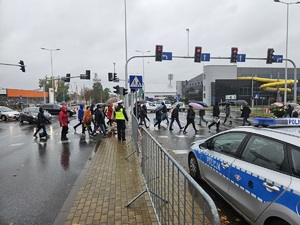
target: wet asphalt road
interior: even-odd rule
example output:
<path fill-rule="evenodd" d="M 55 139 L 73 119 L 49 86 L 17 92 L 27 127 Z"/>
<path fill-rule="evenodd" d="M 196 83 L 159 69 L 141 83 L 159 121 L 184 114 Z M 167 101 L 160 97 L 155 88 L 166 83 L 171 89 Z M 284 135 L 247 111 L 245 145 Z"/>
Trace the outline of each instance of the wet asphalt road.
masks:
<path fill-rule="evenodd" d="M 153 126 L 153 117 L 156 115 L 152 113 L 147 115 L 149 116 L 151 125 L 149 129 L 147 129 L 155 138 L 173 157 L 187 172 L 188 170 L 188 151 L 192 142 L 200 139 L 209 137 L 217 133 L 216 130 L 216 126 L 212 126 L 210 130 L 204 125 L 206 124 L 202 122 L 202 126 L 197 125 L 195 126 L 198 131 L 196 135 L 191 123 L 187 129 L 187 134 L 183 134 L 182 130 L 180 130 L 176 122 L 173 123 L 173 130 L 169 132 L 166 121 L 161 122 L 161 130 Z M 232 225 L 250 225 L 245 221 L 230 206 L 212 189 L 204 182 L 200 182 L 199 185 L 208 193 L 215 203 L 219 211 L 219 215 L 227 222 Z M 224 120 L 224 115 L 222 112 L 220 116 L 221 120 L 220 131 L 231 129 L 242 124 L 242 120 L 240 118 L 236 119 L 232 119 L 233 125 L 229 125 L 228 121 L 224 126 L 222 123 Z M 185 126 L 186 122 L 186 112 L 181 112 L 179 117 L 181 126 Z M 206 116 L 209 125 L 212 119 L 211 113 L 208 112 Z M 199 121 L 198 117 L 195 121 L 196 125 Z"/>
<path fill-rule="evenodd" d="M 31 125 L 27 123 L 21 124 L 17 121 L 0 122 L 0 208 L 0 225 L 7 225 L 11 223 L 14 225 L 51 225 L 55 219 L 68 195 L 79 174 L 82 170 L 87 161 L 91 158 L 96 147 L 100 142 L 99 138 L 88 139 L 90 137 L 81 138 L 79 134 L 74 133 L 73 125 L 78 122 L 74 116 L 70 120 L 69 141 L 61 142 L 60 137 L 60 133 L 61 129 L 56 117 L 54 117 L 52 123 L 46 126 L 47 131 L 50 136 L 47 140 L 34 139 L 33 134 L 37 125 Z"/>
<path fill-rule="evenodd" d="M 46 142 L 32 137 L 37 125 L 32 125 L 25 123 L 21 125 L 18 121 L 0 122 L 0 215 L 0 225 L 7 225 L 11 223 L 15 225 L 41 225 L 51 225 L 59 212 L 79 174 L 88 160 L 92 157 L 96 147 L 100 142 L 100 138 L 89 139 L 88 135 L 82 139 L 79 134 L 74 133 L 73 127 L 77 122 L 75 117 L 71 118 L 69 137 L 69 141 L 64 143 L 60 141 L 60 133 L 61 129 L 55 116 L 51 125 L 47 125 L 47 130 L 51 137 Z M 207 127 L 195 125 L 199 132 L 195 135 L 191 125 L 187 130 L 188 134 L 184 135 L 175 122 L 173 132 L 167 129 L 166 121 L 162 122 L 162 128 L 159 130 L 153 127 L 152 119 L 155 114 L 148 114 L 151 121 L 150 132 L 162 145 L 178 162 L 182 167 L 188 170 L 187 157 L 187 153 L 191 142 L 198 139 L 208 137 L 216 133 L 214 126 L 209 133 Z M 218 195 L 205 184 L 200 183 L 204 190 L 210 194 L 220 211 L 220 215 L 225 215 L 232 225 L 247 225 Z M 186 124 L 185 113 L 180 113 L 181 126 Z M 225 125 L 221 125 L 221 130 L 230 129 L 234 126 Z M 206 116 L 210 121 L 210 115 Z M 235 125 L 241 122 L 236 121 Z"/>

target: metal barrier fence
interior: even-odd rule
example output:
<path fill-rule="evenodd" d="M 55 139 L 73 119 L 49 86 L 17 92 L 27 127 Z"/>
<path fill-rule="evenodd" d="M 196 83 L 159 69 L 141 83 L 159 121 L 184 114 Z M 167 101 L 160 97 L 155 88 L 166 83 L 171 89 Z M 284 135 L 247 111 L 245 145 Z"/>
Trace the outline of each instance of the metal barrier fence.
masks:
<path fill-rule="evenodd" d="M 142 174 L 145 184 L 146 189 L 138 195 L 130 202 L 126 205 L 128 206 L 143 194 L 147 192 L 149 195 L 157 220 L 159 224 L 168 225 L 178 224 L 182 225 L 189 224 L 206 225 L 210 224 L 215 225 L 220 225 L 220 221 L 217 209 L 213 201 L 210 197 L 173 158 L 155 139 L 148 131 L 141 127 L 139 128 L 137 123 L 132 123 L 132 130 L 139 130 L 140 134 L 132 137 L 137 139 L 133 140 L 139 147 L 141 152 Z M 132 121 L 137 119 L 132 115 Z"/>

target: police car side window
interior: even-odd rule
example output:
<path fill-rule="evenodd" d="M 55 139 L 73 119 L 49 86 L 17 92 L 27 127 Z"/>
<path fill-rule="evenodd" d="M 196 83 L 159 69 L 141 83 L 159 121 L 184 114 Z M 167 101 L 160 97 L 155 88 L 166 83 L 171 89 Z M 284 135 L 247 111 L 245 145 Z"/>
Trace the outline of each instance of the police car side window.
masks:
<path fill-rule="evenodd" d="M 300 177 L 300 149 L 295 147 L 290 147 L 291 157 L 292 162 L 291 163 L 292 171 L 293 175 L 298 176 L 296 177 Z"/>
<path fill-rule="evenodd" d="M 247 144 L 241 156 L 241 159 L 248 162 L 267 168 L 278 171 L 283 171 L 282 166 L 285 160 L 284 147 L 285 146 L 281 143 L 261 136 L 253 135 L 252 135 Z"/>
<path fill-rule="evenodd" d="M 246 135 L 245 133 L 239 133 L 231 132 L 221 135 L 217 136 L 212 140 L 210 145 L 210 149 L 214 151 L 230 155 L 235 155 L 237 151 L 238 148 Z"/>

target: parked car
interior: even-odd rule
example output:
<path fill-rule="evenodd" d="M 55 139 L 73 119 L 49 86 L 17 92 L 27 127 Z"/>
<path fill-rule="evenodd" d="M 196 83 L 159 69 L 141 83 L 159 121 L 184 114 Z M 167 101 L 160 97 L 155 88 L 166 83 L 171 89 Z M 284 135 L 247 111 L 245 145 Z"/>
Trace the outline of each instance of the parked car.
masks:
<path fill-rule="evenodd" d="M 205 139 L 193 142 L 188 157 L 189 171 L 192 177 L 196 180 L 200 179 L 206 182 L 238 212 L 242 216 L 252 225 L 272 224 L 273 225 L 289 225 L 300 224 L 299 210 L 300 198 L 300 143 L 299 122 L 298 118 L 276 119 L 256 118 L 263 122 L 260 126 L 266 126 L 267 122 L 276 126 L 272 128 L 250 127 L 240 127 L 225 131 Z"/>
<path fill-rule="evenodd" d="M 157 107 L 155 103 L 153 102 L 147 102 L 145 103 L 147 108 L 147 112 L 151 112 L 150 113 L 154 112 Z"/>
<path fill-rule="evenodd" d="M 15 111 L 10 108 L 4 106 L 0 106 L 0 117 L 2 121 L 11 120 L 18 120 L 19 118 L 20 113 L 16 111 Z"/>
<path fill-rule="evenodd" d="M 36 123 L 37 123 L 38 115 L 39 111 L 39 107 L 26 107 L 21 111 L 19 119 L 20 123 L 23 123 L 25 121 L 31 123 L 29 124 Z M 52 115 L 48 112 L 45 109 L 44 114 L 45 116 L 50 122 L 52 118 Z"/>
<path fill-rule="evenodd" d="M 48 103 L 50 104 L 41 104 L 40 107 L 42 107 L 52 115 L 58 115 L 61 109 L 62 105 L 58 104 L 52 104 Z M 67 109 L 67 113 L 68 111 L 69 116 L 73 116 L 76 115 L 76 111 L 71 109 Z"/>

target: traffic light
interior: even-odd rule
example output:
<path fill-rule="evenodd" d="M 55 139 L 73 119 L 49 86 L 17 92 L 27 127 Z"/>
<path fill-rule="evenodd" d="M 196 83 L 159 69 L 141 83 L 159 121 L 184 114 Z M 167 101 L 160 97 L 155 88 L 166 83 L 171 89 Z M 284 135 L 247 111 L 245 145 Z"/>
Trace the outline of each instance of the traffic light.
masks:
<path fill-rule="evenodd" d="M 22 72 L 25 72 L 25 66 L 23 61 L 21 60 L 19 61 L 20 69 Z"/>
<path fill-rule="evenodd" d="M 84 78 L 90 80 L 90 70 L 86 70 L 86 78 Z"/>
<path fill-rule="evenodd" d="M 163 53 L 163 46 L 161 45 L 156 45 L 155 56 L 155 61 L 160 61 L 161 62 L 162 61 Z"/>
<path fill-rule="evenodd" d="M 274 50 L 273 48 L 269 48 L 267 51 L 267 59 L 266 63 L 268 64 L 272 64 L 273 62 L 274 54 L 273 56 Z"/>
<path fill-rule="evenodd" d="M 112 92 L 115 92 L 113 93 L 119 94 L 119 90 L 120 88 L 118 84 L 117 86 L 112 87 L 116 90 Z"/>
<path fill-rule="evenodd" d="M 119 78 L 117 77 L 117 73 L 113 73 L 113 81 L 115 82 L 119 82 Z"/>
<path fill-rule="evenodd" d="M 127 95 L 128 93 L 128 89 L 125 89 L 124 87 L 123 92 L 123 96 Z"/>
<path fill-rule="evenodd" d="M 201 59 L 202 47 L 195 47 L 194 62 L 196 62 L 200 63 L 201 61 Z"/>
<path fill-rule="evenodd" d="M 112 73 L 108 73 L 108 79 L 109 81 L 113 81 L 113 74 Z"/>
<path fill-rule="evenodd" d="M 70 74 L 66 74 L 66 77 L 65 82 L 70 82 L 70 79 L 71 75 Z"/>
<path fill-rule="evenodd" d="M 230 62 L 232 63 L 236 63 L 237 62 L 238 48 L 234 47 L 232 47 L 231 50 L 231 55 Z"/>

